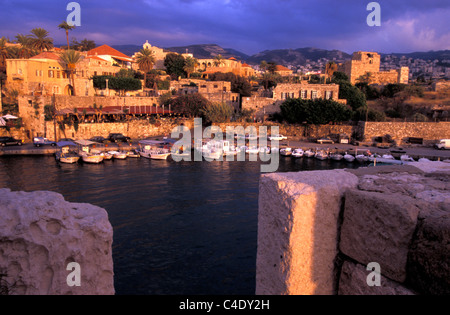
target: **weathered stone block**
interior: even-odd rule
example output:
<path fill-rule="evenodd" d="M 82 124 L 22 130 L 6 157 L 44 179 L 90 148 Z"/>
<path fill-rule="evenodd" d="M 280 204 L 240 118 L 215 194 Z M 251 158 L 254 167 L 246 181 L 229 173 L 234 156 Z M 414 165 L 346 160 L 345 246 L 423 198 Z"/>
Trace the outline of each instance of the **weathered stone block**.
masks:
<path fill-rule="evenodd" d="M 0 271 L 7 275 L 4 279 L 8 284 L 9 294 L 27 295 L 96 294 L 114 294 L 112 250 L 113 231 L 108 219 L 107 213 L 104 209 L 88 204 L 79 204 L 66 202 L 61 194 L 50 192 L 12 192 L 8 189 L 0 189 L 0 211 L 2 219 L 0 221 Z M 78 280 L 70 275 L 74 269 L 67 270 L 68 264 L 73 262 L 78 263 L 80 268 L 80 286 L 69 286 L 68 278 L 73 281 Z"/>
<path fill-rule="evenodd" d="M 335 263 L 338 251 L 338 231 L 343 194 L 347 188 L 356 187 L 358 180 L 356 176 L 343 170 L 334 170 L 330 171 L 316 171 L 293 173 L 276 173 L 261 176 L 260 184 L 258 226 L 257 272 L 256 277 L 256 294 L 335 294 L 337 286 L 337 274 Z"/>
<path fill-rule="evenodd" d="M 419 292 L 426 294 L 450 295 L 450 205 L 447 203 L 441 205 L 441 211 L 434 211 L 423 219 L 419 218 L 418 228 L 408 256 L 408 262 L 407 267 L 408 275 L 407 282 Z"/>
<path fill-rule="evenodd" d="M 341 295 L 415 295 L 415 292 L 394 281 L 387 278 L 380 274 L 380 286 L 369 286 L 367 280 L 368 277 L 372 278 L 371 271 L 366 270 L 365 266 L 348 261 L 345 261 L 342 267 L 340 277 L 338 294 Z"/>
<path fill-rule="evenodd" d="M 346 255 L 365 265 L 372 261 L 380 264 L 382 275 L 403 283 L 406 277 L 406 265 L 408 249 L 417 223 L 417 217 L 420 209 L 413 198 L 399 194 L 391 194 L 354 190 L 349 190 L 345 195 L 345 203 L 344 218 L 341 233 L 340 249 Z"/>

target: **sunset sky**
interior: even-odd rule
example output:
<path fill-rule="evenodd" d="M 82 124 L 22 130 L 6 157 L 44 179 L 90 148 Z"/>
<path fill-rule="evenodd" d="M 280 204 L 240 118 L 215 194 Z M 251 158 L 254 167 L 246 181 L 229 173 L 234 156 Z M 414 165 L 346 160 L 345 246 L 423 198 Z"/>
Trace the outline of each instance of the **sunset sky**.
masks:
<path fill-rule="evenodd" d="M 81 26 L 70 32 L 70 38 L 75 37 L 79 40 L 86 38 L 94 40 L 97 44 L 121 45 L 130 44 L 142 44 L 147 40 L 153 45 L 160 47 L 180 46 L 194 44 L 217 44 L 225 48 L 232 48 L 250 55 L 266 50 L 277 49 L 311 47 L 327 49 L 338 49 L 349 53 L 359 50 L 375 51 L 384 53 L 438 50 L 450 49 L 450 0 L 387 0 L 377 1 L 381 7 L 381 27 L 369 27 L 365 21 L 370 12 L 365 9 L 370 1 L 354 0 L 277 0 L 111 0 L 107 1 L 87 0 L 78 0 L 81 7 Z M 54 0 L 0 0 L 0 36 L 6 36 L 13 40 L 18 33 L 27 34 L 35 27 L 43 27 L 49 31 L 56 44 L 65 44 L 65 33 L 56 27 L 71 13 L 65 9 L 70 1 Z"/>

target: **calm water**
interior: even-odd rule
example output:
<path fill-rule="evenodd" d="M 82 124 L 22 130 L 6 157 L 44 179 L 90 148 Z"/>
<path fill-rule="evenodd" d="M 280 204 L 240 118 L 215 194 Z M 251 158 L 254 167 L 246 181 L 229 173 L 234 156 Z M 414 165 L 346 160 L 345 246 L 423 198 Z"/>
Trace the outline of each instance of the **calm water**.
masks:
<path fill-rule="evenodd" d="M 254 294 L 256 261 L 258 190 L 260 171 L 260 162 L 181 162 L 134 159 L 107 161 L 99 165 L 80 164 L 74 165 L 60 165 L 51 157 L 1 157 L 0 162 L 0 187 L 26 191 L 48 190 L 60 193 L 69 201 L 95 204 L 107 210 L 114 230 L 113 253 L 116 294 Z M 346 162 L 324 161 L 304 158 L 298 159 L 281 157 L 279 172 L 354 167 Z"/>

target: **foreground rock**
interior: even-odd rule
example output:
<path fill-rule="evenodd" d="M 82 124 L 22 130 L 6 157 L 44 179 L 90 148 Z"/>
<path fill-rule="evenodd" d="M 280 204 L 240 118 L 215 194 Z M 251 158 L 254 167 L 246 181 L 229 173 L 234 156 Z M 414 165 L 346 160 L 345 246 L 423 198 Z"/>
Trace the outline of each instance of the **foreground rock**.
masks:
<path fill-rule="evenodd" d="M 46 295 L 77 294 L 89 295 L 96 294 L 114 294 L 112 250 L 112 241 L 113 231 L 107 213 L 104 209 L 88 204 L 79 204 L 66 202 L 61 194 L 50 192 L 12 192 L 8 189 L 0 189 L 0 212 L 2 218 L 0 222 L 0 273 L 6 274 L 2 285 L 7 287 L 9 294 Z M 78 278 L 77 268 L 67 268 L 69 264 L 74 262 L 78 264 L 80 273 Z"/>

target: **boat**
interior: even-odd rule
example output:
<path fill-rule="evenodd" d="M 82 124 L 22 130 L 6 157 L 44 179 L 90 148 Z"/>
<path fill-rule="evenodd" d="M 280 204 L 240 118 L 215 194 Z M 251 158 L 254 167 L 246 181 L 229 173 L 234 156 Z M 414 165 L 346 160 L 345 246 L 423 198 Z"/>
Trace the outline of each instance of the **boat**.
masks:
<path fill-rule="evenodd" d="M 400 160 L 404 162 L 415 162 L 415 160 L 413 158 L 406 154 L 402 155 L 401 154 Z"/>
<path fill-rule="evenodd" d="M 132 158 L 140 158 L 140 154 L 135 150 L 131 150 L 126 152 L 127 156 L 127 157 Z"/>
<path fill-rule="evenodd" d="M 260 154 L 269 154 L 271 153 L 271 149 L 270 148 L 266 146 L 267 147 L 260 147 L 259 150 Z"/>
<path fill-rule="evenodd" d="M 139 142 L 140 146 L 139 153 L 142 157 L 150 159 L 161 160 L 165 160 L 172 154 L 167 146 L 167 142 L 163 141 L 151 140 L 142 140 Z"/>
<path fill-rule="evenodd" d="M 57 145 L 59 149 L 60 150 L 56 152 L 55 155 L 56 160 L 62 163 L 71 164 L 77 163 L 79 161 L 80 157 L 76 152 L 76 145 L 74 142 L 70 141 L 61 141 L 57 143 Z"/>
<path fill-rule="evenodd" d="M 111 160 L 113 159 L 113 155 L 107 152 L 103 152 L 102 154 L 104 158 L 104 160 Z"/>
<path fill-rule="evenodd" d="M 277 147 L 271 147 L 270 151 L 272 152 L 270 153 L 279 153 L 280 151 L 281 150 Z"/>
<path fill-rule="evenodd" d="M 363 154 L 359 154 L 355 156 L 355 158 L 358 162 L 363 163 L 367 162 L 369 161 L 369 157 Z"/>
<path fill-rule="evenodd" d="M 303 157 L 304 153 L 303 149 L 299 148 L 293 150 L 292 155 L 293 157 L 298 158 Z"/>
<path fill-rule="evenodd" d="M 354 156 L 347 153 L 345 153 L 343 157 L 345 161 L 349 162 L 353 162 L 355 159 L 355 157 Z"/>
<path fill-rule="evenodd" d="M 280 154 L 283 156 L 291 156 L 292 154 L 292 149 L 290 148 L 284 148 L 280 149 Z"/>
<path fill-rule="evenodd" d="M 395 160 L 395 159 L 392 155 L 388 154 L 386 154 L 382 155 L 383 160 L 384 159 L 388 159 Z"/>
<path fill-rule="evenodd" d="M 311 149 L 307 149 L 309 150 L 304 151 L 304 156 L 307 157 L 313 157 L 315 156 L 315 152 Z"/>
<path fill-rule="evenodd" d="M 87 140 L 78 140 L 74 142 L 78 145 L 78 154 L 81 158 L 82 161 L 86 163 L 97 164 L 103 162 L 104 158 L 103 154 L 98 150 L 94 150 L 95 145 L 98 145 L 98 143 Z"/>
<path fill-rule="evenodd" d="M 330 159 L 337 161 L 338 161 L 342 160 L 344 156 L 342 154 L 336 153 L 334 153 L 330 155 Z"/>
<path fill-rule="evenodd" d="M 324 150 L 319 150 L 315 153 L 314 157 L 317 159 L 321 160 L 325 160 L 329 158 L 329 157 L 328 153 Z"/>
<path fill-rule="evenodd" d="M 127 152 L 121 151 L 108 151 L 108 153 L 112 155 L 115 158 L 113 159 L 118 159 L 123 160 L 127 158 Z"/>

